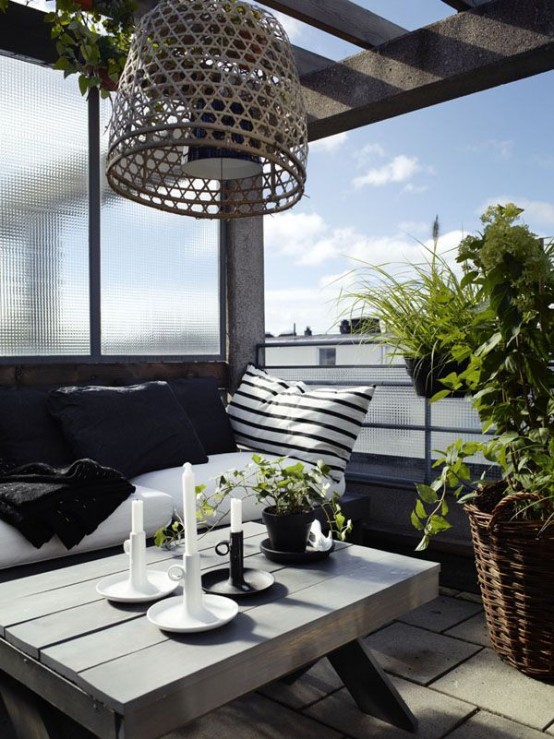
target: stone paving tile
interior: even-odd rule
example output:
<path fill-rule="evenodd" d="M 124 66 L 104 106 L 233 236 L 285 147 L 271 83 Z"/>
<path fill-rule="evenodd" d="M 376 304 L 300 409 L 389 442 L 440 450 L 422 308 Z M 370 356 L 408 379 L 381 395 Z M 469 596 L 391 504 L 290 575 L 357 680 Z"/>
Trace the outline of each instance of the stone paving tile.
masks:
<path fill-rule="evenodd" d="M 464 622 L 444 632 L 445 635 L 462 639 L 486 647 L 490 647 L 491 643 L 488 634 L 484 613 L 481 612 Z"/>
<path fill-rule="evenodd" d="M 482 604 L 482 599 L 480 594 L 471 592 L 461 591 L 455 596 L 461 599 L 471 601 L 477 603 Z"/>
<path fill-rule="evenodd" d="M 384 669 L 401 677 L 405 677 L 423 685 L 427 684 L 454 667 L 477 652 L 481 647 L 406 624 L 398 622 L 368 636 L 364 641 L 373 651 L 376 658 Z"/>
<path fill-rule="evenodd" d="M 275 681 L 257 691 L 272 699 L 276 700 L 293 708 L 303 708 L 316 701 L 343 687 L 343 683 L 327 659 L 321 659 L 312 668 L 292 684 L 288 685 L 282 681 Z"/>
<path fill-rule="evenodd" d="M 545 734 L 541 732 L 524 725 L 516 723 L 500 716 L 484 711 L 479 711 L 451 733 L 448 735 L 448 739 L 483 739 L 484 736 L 488 739 L 545 739 Z"/>
<path fill-rule="evenodd" d="M 483 650 L 432 684 L 435 689 L 493 712 L 500 714 L 517 722 L 542 730 L 554 720 L 554 686 L 528 677 L 502 662 L 498 656 L 490 649 Z"/>
<path fill-rule="evenodd" d="M 164 735 L 163 739 L 234 739 L 282 739 L 289 736 L 300 736 L 304 739 L 342 739 L 344 733 L 338 732 L 288 708 L 257 694 L 252 693 L 216 710 L 176 731 Z"/>
<path fill-rule="evenodd" d="M 418 721 L 418 731 L 416 735 L 361 712 L 345 688 L 305 709 L 304 713 L 356 739 L 369 739 L 375 737 L 379 739 L 412 739 L 417 735 L 423 739 L 439 739 L 474 711 L 474 707 L 464 702 L 453 699 L 444 700 L 442 696 L 437 701 L 437 696 L 433 691 L 399 678 L 391 677 L 393 683 Z"/>
<path fill-rule="evenodd" d="M 413 610 L 398 620 L 405 623 L 424 628 L 437 632 L 442 632 L 456 625 L 482 610 L 479 604 L 458 598 L 439 596 L 439 597 Z"/>

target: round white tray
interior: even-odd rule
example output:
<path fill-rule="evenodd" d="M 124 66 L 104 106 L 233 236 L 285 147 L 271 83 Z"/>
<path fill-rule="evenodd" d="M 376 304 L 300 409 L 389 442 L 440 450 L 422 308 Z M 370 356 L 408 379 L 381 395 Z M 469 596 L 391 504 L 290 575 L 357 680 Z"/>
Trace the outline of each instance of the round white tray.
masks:
<path fill-rule="evenodd" d="M 238 612 L 238 604 L 230 599 L 222 596 L 205 594 L 202 597 L 202 608 L 197 611 L 191 612 L 186 607 L 186 602 L 182 596 L 177 596 L 155 604 L 148 609 L 147 614 L 148 620 L 162 630 L 181 633 L 211 630 L 220 627 L 234 618 Z"/>
<path fill-rule="evenodd" d="M 131 585 L 129 572 L 118 573 L 103 579 L 96 585 L 96 589 L 99 594 L 110 600 L 118 602 L 146 602 L 156 600 L 165 596 L 171 593 L 178 587 L 179 583 L 169 579 L 167 572 L 152 570 L 147 570 L 147 583 L 145 587 L 140 589 L 133 588 Z"/>

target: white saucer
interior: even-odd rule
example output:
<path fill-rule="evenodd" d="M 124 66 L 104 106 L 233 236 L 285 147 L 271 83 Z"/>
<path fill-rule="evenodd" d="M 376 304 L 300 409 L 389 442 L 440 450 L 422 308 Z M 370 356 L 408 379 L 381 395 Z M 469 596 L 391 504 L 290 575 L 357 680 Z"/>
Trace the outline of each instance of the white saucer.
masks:
<path fill-rule="evenodd" d="M 103 579 L 96 585 L 96 589 L 99 594 L 112 601 L 121 602 L 146 602 L 156 600 L 165 596 L 171 593 L 178 587 L 179 583 L 170 579 L 166 572 L 154 570 L 147 570 L 147 584 L 144 589 L 139 589 L 131 587 L 130 577 L 128 571 L 112 575 Z"/>
<path fill-rule="evenodd" d="M 147 614 L 148 620 L 162 630 L 180 633 L 211 630 L 219 627 L 232 620 L 238 613 L 238 604 L 229 598 L 217 595 L 203 594 L 202 599 L 203 608 L 197 613 L 190 613 L 184 605 L 183 596 L 177 596 L 155 604 L 148 609 Z"/>

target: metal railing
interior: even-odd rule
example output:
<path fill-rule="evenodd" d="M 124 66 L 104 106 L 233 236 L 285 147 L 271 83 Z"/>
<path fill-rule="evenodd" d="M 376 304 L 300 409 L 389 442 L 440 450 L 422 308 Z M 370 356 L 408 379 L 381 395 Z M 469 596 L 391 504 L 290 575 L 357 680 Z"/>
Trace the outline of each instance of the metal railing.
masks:
<path fill-rule="evenodd" d="M 439 455 L 438 451 L 459 437 L 475 440 L 483 439 L 478 417 L 467 398 L 451 398 L 435 403 L 416 395 L 403 363 L 397 359 L 391 364 L 385 344 L 370 335 L 364 337 L 347 335 L 334 337 L 313 337 L 269 340 L 258 346 L 258 366 L 263 366 L 269 373 L 291 381 L 301 381 L 310 386 L 352 387 L 358 385 L 375 385 L 375 392 L 347 469 L 347 479 L 357 482 L 375 482 L 396 485 L 413 485 L 414 481 L 430 482 L 436 475 L 432 465 Z M 318 365 L 319 348 L 336 347 L 335 365 Z M 480 466 L 485 461 L 477 456 L 469 461 Z"/>

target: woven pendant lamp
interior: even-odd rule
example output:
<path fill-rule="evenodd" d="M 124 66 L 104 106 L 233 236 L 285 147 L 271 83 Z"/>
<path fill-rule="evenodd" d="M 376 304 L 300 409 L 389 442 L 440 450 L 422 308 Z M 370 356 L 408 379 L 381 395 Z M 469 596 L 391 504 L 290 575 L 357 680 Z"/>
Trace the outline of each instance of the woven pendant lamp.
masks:
<path fill-rule="evenodd" d="M 307 122 L 301 87 L 287 36 L 278 21 L 266 11 L 238 0 L 161 0 L 138 24 L 114 103 L 106 168 L 108 183 L 121 195 L 154 208 L 195 217 L 228 219 L 277 212 L 292 207 L 303 195 L 306 172 L 307 146 Z"/>

